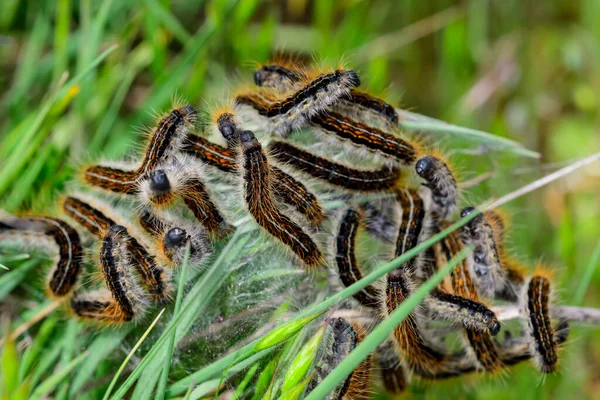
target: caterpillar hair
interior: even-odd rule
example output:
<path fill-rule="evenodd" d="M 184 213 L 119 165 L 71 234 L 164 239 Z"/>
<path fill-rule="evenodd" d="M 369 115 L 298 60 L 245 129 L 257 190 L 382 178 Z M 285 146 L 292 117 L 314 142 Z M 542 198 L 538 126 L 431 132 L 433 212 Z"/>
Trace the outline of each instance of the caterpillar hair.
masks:
<path fill-rule="evenodd" d="M 100 257 L 102 272 L 108 288 L 120 311 L 123 321 L 130 321 L 140 312 L 136 309 L 139 304 L 143 304 L 143 299 L 141 295 L 141 291 L 137 285 L 129 267 L 128 255 L 130 246 L 125 245 L 130 241 L 130 237 L 125 227 L 118 225 L 113 225 L 103 237 L 100 253 Z"/>
<path fill-rule="evenodd" d="M 486 218 L 485 213 L 478 215 L 463 227 L 461 233 L 463 242 L 468 245 L 472 245 L 474 249 L 470 259 L 472 259 L 472 268 L 474 275 L 474 279 L 480 295 L 487 298 L 493 298 L 496 293 L 502 291 L 506 285 L 507 277 L 501 265 L 498 250 L 493 231 Z M 466 216 L 475 210 L 473 207 L 466 207 L 461 213 L 461 218 Z"/>
<path fill-rule="evenodd" d="M 404 392 L 408 385 L 408 378 L 400 359 L 395 351 L 393 342 L 391 340 L 387 340 L 374 353 L 375 363 L 378 367 L 382 383 L 387 393 L 393 396 L 398 395 Z"/>
<path fill-rule="evenodd" d="M 341 97 L 334 105 L 334 109 L 346 115 L 364 115 L 369 117 L 361 119 L 367 120 L 371 120 L 375 117 L 382 117 L 390 125 L 396 126 L 398 122 L 398 116 L 393 106 L 367 93 L 351 90 L 349 95 Z M 254 82 L 257 86 L 273 88 L 282 91 L 287 90 L 297 83 L 305 78 L 305 74 L 300 69 L 276 64 L 268 64 L 260 67 L 254 73 Z"/>
<path fill-rule="evenodd" d="M 335 259 L 340 279 L 346 288 L 350 286 L 362 278 L 362 273 L 358 267 L 355 252 L 355 245 L 357 232 L 361 224 L 361 215 L 353 208 L 348 208 L 344 212 L 339 223 L 335 240 Z M 373 308 L 379 307 L 379 294 L 376 288 L 370 285 L 353 295 L 353 296 L 361 305 Z"/>
<path fill-rule="evenodd" d="M 272 88 L 282 91 L 289 90 L 295 84 L 306 78 L 304 73 L 301 70 L 289 68 L 285 66 L 277 64 L 267 64 L 269 65 L 264 65 L 255 70 L 253 77 L 254 79 L 254 83 L 258 86 Z"/>
<path fill-rule="evenodd" d="M 322 224 L 326 217 L 324 211 L 319 203 L 318 198 L 301 182 L 275 166 L 271 166 L 273 177 L 273 191 L 279 200 L 291 206 L 298 212 L 306 217 L 313 227 L 318 227 Z M 190 144 L 186 147 L 186 151 L 193 156 L 198 158 L 207 164 L 216 167 L 225 172 L 234 173 L 238 172 L 237 156 L 236 151 L 210 142 L 205 139 L 191 135 L 190 138 Z"/>
<path fill-rule="evenodd" d="M 399 180 L 401 175 L 401 170 L 384 166 L 381 170 L 360 170 L 351 168 L 328 160 L 301 149 L 289 143 L 278 141 L 270 144 L 269 148 L 270 152 L 277 161 L 290 166 L 299 171 L 338 187 L 355 191 L 384 191 L 389 190 L 395 186 Z"/>
<path fill-rule="evenodd" d="M 366 330 L 362 325 L 357 322 L 349 322 L 343 318 L 331 318 L 328 323 L 328 331 L 334 340 L 324 341 L 326 347 L 320 365 L 316 369 L 316 376 L 309 386 L 308 393 L 315 387 L 357 347 L 364 339 Z M 368 391 L 371 378 L 372 362 L 370 354 L 353 370 L 351 374 L 326 397 L 327 400 L 334 400 L 345 399 L 349 400 L 370 398 Z"/>
<path fill-rule="evenodd" d="M 378 129 L 333 112 L 326 112 L 328 113 L 314 115 L 310 120 L 314 125 L 318 127 L 320 132 L 331 135 L 338 139 L 358 147 L 363 148 L 382 157 L 387 160 L 392 160 L 394 164 L 406 165 L 412 165 L 416 160 L 418 151 L 414 145 L 394 135 L 390 134 Z"/>
<path fill-rule="evenodd" d="M 425 180 L 424 186 L 430 189 L 432 201 L 431 210 L 440 220 L 445 220 L 455 212 L 457 207 L 457 199 L 459 194 L 457 183 L 452 172 L 446 163 L 439 158 L 432 156 L 425 156 L 416 162 L 415 167 L 417 174 Z"/>
<path fill-rule="evenodd" d="M 198 227 L 194 224 L 185 223 L 184 221 L 173 221 L 172 219 L 162 218 L 145 208 L 139 212 L 138 217 L 141 227 L 156 239 L 160 241 L 158 246 L 169 261 L 176 265 L 181 265 L 184 261 L 187 242 L 190 242 L 190 256 L 188 262 L 192 265 L 199 265 L 212 251 L 209 239 L 203 229 Z"/>
<path fill-rule="evenodd" d="M 551 373 L 555 372 L 558 359 L 557 352 L 557 345 L 554 339 L 554 332 L 551 322 L 549 312 L 549 307 L 551 292 L 551 287 L 549 279 L 545 276 L 539 275 L 535 275 L 529 281 L 526 286 L 526 293 L 524 297 L 526 316 L 527 314 L 527 328 L 528 334 L 531 339 L 531 343 L 529 347 L 529 351 L 539 369 L 544 373 Z"/>
<path fill-rule="evenodd" d="M 297 212 L 306 217 L 310 224 L 315 228 L 319 228 L 326 218 L 325 212 L 321 206 L 317 197 L 300 181 L 289 174 L 274 166 L 271 166 L 273 190 L 276 197 L 283 202 L 293 207 Z"/>
<path fill-rule="evenodd" d="M 56 218 L 46 217 L 7 217 L 0 220 L 0 236 L 19 237 L 30 232 L 36 234 L 35 242 L 31 244 L 36 245 L 41 238 L 51 238 L 58 251 L 58 259 L 48 273 L 47 289 L 51 296 L 58 297 L 64 297 L 71 293 L 75 286 L 83 264 L 83 247 L 78 233 L 74 228 L 64 221 Z M 36 235 L 41 233 L 42 237 Z"/>
<path fill-rule="evenodd" d="M 498 254 L 500 265 L 503 269 L 506 280 L 504 287 L 500 291 L 496 293 L 496 298 L 515 303 L 518 299 L 518 294 L 525 281 L 523 269 L 520 265 L 507 254 L 505 247 L 505 233 L 507 226 L 507 220 L 503 213 L 496 210 L 489 210 L 484 213 L 486 220 L 492 231 Z"/>
<path fill-rule="evenodd" d="M 137 169 L 128 170 L 102 165 L 97 165 L 87 168 L 83 174 L 84 181 L 92 186 L 116 193 L 134 195 L 139 192 L 139 180 L 153 170 L 174 151 L 180 148 L 187 133 L 187 127 L 195 120 L 198 113 L 192 106 L 188 105 L 180 108 L 175 108 L 166 116 L 160 120 L 146 147 L 141 165 Z"/>
<path fill-rule="evenodd" d="M 469 328 L 465 325 L 465 334 L 470 347 L 477 361 L 479 368 L 491 372 L 497 371 L 501 369 L 503 365 L 501 357 L 491 336 L 494 330 L 499 329 L 500 324 L 492 326 L 489 332 Z M 451 273 L 452 288 L 455 294 L 478 303 L 479 298 L 469 271 L 467 262 L 463 259 Z M 442 250 L 441 264 L 444 265 L 462 250 L 463 245 L 459 237 L 459 233 L 455 231 L 442 240 L 440 246 Z M 445 229 L 450 225 L 444 221 L 441 227 Z M 494 314 L 493 320 L 497 321 Z"/>
<path fill-rule="evenodd" d="M 76 294 L 71 300 L 70 305 L 73 312 L 81 318 L 88 319 L 100 322 L 119 323 L 128 322 L 140 317 L 144 312 L 145 300 L 143 292 L 136 282 L 129 265 L 129 247 L 125 244 L 131 239 L 126 229 L 119 225 L 114 225 L 103 235 L 100 256 L 101 270 L 105 280 L 108 291 L 100 290 Z"/>
<path fill-rule="evenodd" d="M 130 232 L 127 231 L 119 234 L 122 236 L 127 235 L 127 240 L 123 243 L 131 257 L 130 264 L 133 264 L 140 278 L 150 294 L 158 301 L 163 302 L 167 300 L 169 296 L 169 290 L 168 279 L 162 267 L 158 266 L 154 255 L 150 254 L 146 247 L 139 242 Z M 104 237 L 111 228 L 117 224 L 114 219 L 108 216 L 104 213 L 95 205 L 74 196 L 69 196 L 64 199 L 62 206 L 64 213 L 85 228 L 93 235 L 99 238 Z M 119 229 L 127 229 L 121 226 Z"/>
<path fill-rule="evenodd" d="M 396 217 L 397 211 L 397 201 L 393 198 L 383 198 L 360 204 L 360 211 L 362 212 L 365 223 L 365 229 L 372 235 L 385 242 L 390 243 L 394 242 L 396 239 L 398 234 Z"/>
<path fill-rule="evenodd" d="M 493 336 L 497 335 L 500 330 L 500 324 L 496 317 L 495 313 L 484 305 L 478 302 L 462 296 L 447 293 L 439 289 L 434 289 L 427 298 L 426 305 L 433 311 L 434 315 L 446 320 L 461 324 L 466 328 L 470 330 L 489 332 Z"/>
<path fill-rule="evenodd" d="M 323 258 L 320 250 L 311 237 L 298 225 L 277 209 L 272 192 L 272 173 L 266 156 L 260 143 L 251 131 L 243 131 L 240 136 L 240 140 L 243 151 L 243 175 L 245 200 L 250 213 L 258 224 L 262 227 L 271 235 L 286 245 L 300 258 L 307 267 L 315 267 L 323 263 Z"/>
<path fill-rule="evenodd" d="M 263 89 L 236 96 L 236 102 L 238 107 L 243 105 L 250 106 L 262 116 L 268 119 L 265 129 L 270 133 L 285 137 L 288 133 L 306 126 L 311 117 L 324 111 L 341 97 L 349 93 L 350 89 L 361 84 L 358 74 L 353 71 L 339 69 L 333 72 L 322 74 L 302 85 L 297 91 L 295 86 L 293 93 L 288 94 L 282 99 L 273 92 Z"/>

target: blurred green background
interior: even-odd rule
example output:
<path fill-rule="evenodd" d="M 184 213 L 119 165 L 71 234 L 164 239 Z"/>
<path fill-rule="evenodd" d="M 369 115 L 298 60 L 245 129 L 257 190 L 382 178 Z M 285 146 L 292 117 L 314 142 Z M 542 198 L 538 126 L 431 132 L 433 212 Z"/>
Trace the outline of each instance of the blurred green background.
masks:
<path fill-rule="evenodd" d="M 305 0 L 274 1 L 188 0 L 80 0 L 1 0 L 0 5 L 0 208 L 10 212 L 48 210 L 82 163 L 100 158 L 117 159 L 134 150 L 139 128 L 154 121 L 152 112 L 168 110 L 176 95 L 206 110 L 225 101 L 240 82 L 250 82 L 255 62 L 265 62 L 277 51 L 291 52 L 333 66 L 342 63 L 360 72 L 364 87 L 403 108 L 446 121 L 511 138 L 542 154 L 539 161 L 491 152 L 463 141 L 442 138 L 443 148 L 454 157 L 465 179 L 492 171 L 494 176 L 464 195 L 473 204 L 490 196 L 499 196 L 583 156 L 600 151 L 600 1 L 446 0 L 359 1 Z M 564 304 L 600 305 L 600 272 L 593 273 L 590 284 L 583 277 L 590 267 L 593 250 L 600 242 L 600 166 L 596 166 L 512 203 L 507 210 L 513 218 L 511 244 L 515 253 L 531 264 L 541 260 L 557 268 L 557 299 Z M 600 342 L 597 328 L 576 327 L 563 354 L 559 373 L 542 381 L 533 367 L 524 364 L 495 379 L 475 378 L 412 388 L 412 398 L 503 399 L 508 397 L 569 399 L 600 398 Z M 0 288 L 1 312 L 18 321 L 25 309 L 40 306 L 42 299 L 37 292 L 28 297 L 22 281 L 36 272 L 24 271 Z M 92 70 L 89 66 L 105 51 L 109 54 Z"/>

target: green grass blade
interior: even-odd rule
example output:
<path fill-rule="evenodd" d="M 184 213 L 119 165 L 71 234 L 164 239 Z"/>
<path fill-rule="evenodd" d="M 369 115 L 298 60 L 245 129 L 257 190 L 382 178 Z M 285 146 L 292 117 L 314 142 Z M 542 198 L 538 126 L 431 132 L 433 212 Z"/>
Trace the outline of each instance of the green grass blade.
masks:
<path fill-rule="evenodd" d="M 175 16 L 168 11 L 162 4 L 156 0 L 143 0 L 149 12 L 153 14 L 157 20 L 161 22 L 182 44 L 186 44 L 192 37 Z"/>
<path fill-rule="evenodd" d="M 163 370 L 162 375 L 156 394 L 156 400 L 164 399 L 168 378 L 172 357 L 175 345 L 176 335 L 177 330 L 175 329 L 171 335 L 167 348 L 167 355 L 164 361 L 165 364 Z M 188 242 L 183 263 L 181 267 L 174 311 L 174 315 L 177 315 L 180 311 L 186 276 L 186 271 L 189 259 L 191 249 L 190 242 Z"/>
<path fill-rule="evenodd" d="M 465 139 L 478 142 L 492 148 L 512 152 L 524 156 L 534 158 L 540 158 L 541 154 L 527 149 L 517 142 L 482 131 L 458 126 L 451 124 L 415 113 L 399 109 L 395 109 L 400 118 L 399 126 L 410 131 L 422 131 L 434 133 L 453 135 Z"/>
<path fill-rule="evenodd" d="M 380 345 L 389 338 L 393 331 L 424 299 L 427 295 L 432 290 L 464 259 L 470 254 L 471 248 L 465 248 L 454 257 L 441 269 L 422 285 L 382 322 L 374 328 L 370 334 L 306 397 L 306 400 L 316 400 L 323 399 L 337 387 L 360 363 Z"/>
<path fill-rule="evenodd" d="M 0 300 L 14 289 L 26 276 L 29 271 L 34 267 L 40 265 L 40 260 L 36 259 L 31 259 L 21 264 L 19 267 L 9 271 L 0 275 Z"/>
<path fill-rule="evenodd" d="M 164 312 L 163 308 L 153 321 L 148 328 L 129 353 L 117 371 L 112 380 L 103 398 L 104 400 L 108 399 L 120 375 L 131 358 L 156 324 Z"/>
<path fill-rule="evenodd" d="M 87 351 L 74 359 L 63 368 L 57 372 L 52 375 L 46 380 L 38 386 L 33 393 L 30 398 L 31 400 L 35 400 L 43 397 L 50 392 L 56 388 L 61 381 L 67 377 L 70 372 L 82 362 L 88 356 Z"/>
<path fill-rule="evenodd" d="M 255 363 L 248 371 L 245 376 L 236 389 L 236 390 L 230 400 L 237 400 L 244 392 L 253 378 L 257 371 L 260 366 L 260 364 L 259 363 Z"/>
<path fill-rule="evenodd" d="M 581 306 L 583 302 L 584 298 L 593 276 L 596 270 L 600 264 L 600 240 L 596 246 L 594 250 L 590 259 L 590 262 L 585 269 L 585 273 L 581 279 L 573 300 L 573 304 L 576 306 Z"/>
<path fill-rule="evenodd" d="M 126 336 L 133 329 L 132 325 L 115 330 L 107 331 L 95 338 L 88 348 L 89 355 L 84 362 L 79 368 L 75 376 L 71 382 L 70 386 L 69 397 L 74 398 L 97 369 L 99 364 L 116 348 L 121 344 Z"/>
<path fill-rule="evenodd" d="M 90 65 L 61 88 L 56 90 L 52 96 L 46 100 L 36 113 L 36 116 L 31 125 L 25 132 L 21 138 L 21 146 L 14 152 L 9 157 L 6 161 L 4 168 L 0 170 L 0 194 L 3 194 L 9 186 L 17 177 L 22 168 L 28 163 L 31 157 L 39 148 L 30 145 L 30 142 L 34 139 L 42 124 L 55 103 L 66 95 L 70 89 L 76 85 L 98 66 L 101 62 L 118 47 L 113 45 L 97 57 Z"/>

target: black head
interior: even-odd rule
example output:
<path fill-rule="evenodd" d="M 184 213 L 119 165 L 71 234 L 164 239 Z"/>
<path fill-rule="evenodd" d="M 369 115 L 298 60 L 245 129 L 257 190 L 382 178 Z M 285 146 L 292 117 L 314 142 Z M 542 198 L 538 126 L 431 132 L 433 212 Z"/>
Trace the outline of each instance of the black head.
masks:
<path fill-rule="evenodd" d="M 237 131 L 236 126 L 233 120 L 233 115 L 229 113 L 223 113 L 218 117 L 217 122 L 218 128 L 225 140 L 229 143 L 236 141 L 236 137 Z"/>
<path fill-rule="evenodd" d="M 259 68 L 259 69 L 255 71 L 253 76 L 254 78 L 254 83 L 258 86 L 262 86 L 264 82 L 263 75 L 263 68 Z"/>
<path fill-rule="evenodd" d="M 500 323 L 496 320 L 490 325 L 489 329 L 490 333 L 492 336 L 496 336 L 500 331 L 501 327 Z"/>
<path fill-rule="evenodd" d="M 469 215 L 476 210 L 474 207 L 470 206 L 465 208 L 461 211 L 460 216 L 462 218 L 464 218 Z"/>
<path fill-rule="evenodd" d="M 240 133 L 240 142 L 241 142 L 244 149 L 248 149 L 258 145 L 258 141 L 255 136 L 253 132 L 249 130 L 245 130 Z"/>
<path fill-rule="evenodd" d="M 198 114 L 197 110 L 193 107 L 190 105 L 186 105 L 180 109 L 180 112 L 187 118 L 193 118 L 197 116 Z"/>
<path fill-rule="evenodd" d="M 415 169 L 418 175 L 424 179 L 428 180 L 428 181 L 432 179 L 435 168 L 436 162 L 436 158 L 431 156 L 427 156 L 418 160 L 415 165 Z"/>
<path fill-rule="evenodd" d="M 169 192 L 171 188 L 168 176 L 164 170 L 155 170 L 150 173 L 150 187 L 152 191 L 158 194 L 163 194 Z"/>
<path fill-rule="evenodd" d="M 163 242 L 165 247 L 170 248 L 174 248 L 181 247 L 185 245 L 188 238 L 187 232 L 180 228 L 176 227 L 169 230 L 164 236 Z"/>
<path fill-rule="evenodd" d="M 357 72 L 356 72 L 352 70 L 348 70 L 347 73 L 348 86 L 351 87 L 356 87 L 360 86 L 361 82 L 360 78 Z"/>

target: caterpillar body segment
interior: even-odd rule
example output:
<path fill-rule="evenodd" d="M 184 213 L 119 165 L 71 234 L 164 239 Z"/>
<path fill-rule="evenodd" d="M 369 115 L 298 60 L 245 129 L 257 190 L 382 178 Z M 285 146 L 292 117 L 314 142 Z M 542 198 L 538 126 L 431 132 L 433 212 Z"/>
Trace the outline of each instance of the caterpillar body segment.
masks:
<path fill-rule="evenodd" d="M 324 111 L 341 97 L 349 93 L 350 89 L 359 85 L 360 81 L 357 72 L 339 69 L 329 73 L 325 73 L 297 87 L 292 88 L 289 93 L 282 96 L 278 93 L 262 89 L 256 91 L 238 95 L 236 99 L 236 109 L 247 105 L 266 119 L 265 130 L 270 133 L 285 137 L 290 133 L 307 125 L 311 117 Z"/>
<path fill-rule="evenodd" d="M 530 278 L 525 288 L 525 292 L 523 296 L 524 307 L 527 317 L 526 329 L 530 339 L 529 352 L 541 372 L 546 373 L 551 373 L 555 372 L 558 360 L 554 329 L 551 322 L 549 309 L 551 293 L 551 285 L 547 276 L 540 275 L 536 275 Z"/>
<path fill-rule="evenodd" d="M 426 182 L 422 184 L 430 189 L 431 197 L 431 212 L 435 214 L 436 219 L 445 220 L 455 212 L 457 208 L 457 202 L 459 194 L 458 186 L 455 177 L 445 161 L 439 158 L 432 156 L 426 156 L 421 158 L 416 162 L 415 167 L 416 173 Z"/>
<path fill-rule="evenodd" d="M 83 259 L 84 251 L 79 234 L 71 225 L 61 219 L 43 216 L 37 217 L 10 217 L 0 219 L 0 238 L 5 238 L 33 247 L 37 248 L 41 245 L 48 245 L 54 248 L 57 254 L 56 259 L 48 273 L 46 289 L 52 297 L 63 297 L 69 295 L 74 289 L 83 266 Z M 26 237 L 31 234 L 34 237 Z"/>
<path fill-rule="evenodd" d="M 356 236 L 361 223 L 361 217 L 358 211 L 353 208 L 348 208 L 343 213 L 339 223 L 335 240 L 335 261 L 340 279 L 344 286 L 348 287 L 360 280 L 363 276 L 358 266 L 355 253 L 356 241 Z M 379 300 L 380 296 L 379 292 L 374 286 L 370 285 L 358 292 L 352 296 L 362 305 L 368 307 L 375 308 L 379 307 Z"/>
<path fill-rule="evenodd" d="M 398 116 L 393 106 L 367 93 L 352 89 L 348 95 L 342 97 L 336 102 L 333 105 L 334 110 L 346 116 L 358 116 L 360 121 L 366 123 L 370 122 L 389 127 L 396 127 L 398 123 Z M 284 91 L 288 90 L 301 81 L 306 79 L 306 73 L 299 68 L 297 68 L 292 65 L 284 65 L 273 63 L 262 66 L 255 70 L 254 75 L 254 82 L 257 86 L 264 87 L 273 88 L 280 91 Z"/>
<path fill-rule="evenodd" d="M 243 168 L 244 196 L 248 210 L 258 224 L 271 235 L 284 244 L 297 255 L 308 268 L 317 267 L 323 263 L 323 256 L 315 242 L 302 228 L 277 208 L 273 195 L 271 171 L 266 155 L 257 139 L 251 131 L 245 131 L 239 136 L 243 152 Z"/>
<path fill-rule="evenodd" d="M 151 296 L 159 302 L 165 302 L 170 297 L 170 288 L 168 282 L 169 276 L 163 268 L 159 266 L 155 255 L 151 254 L 147 247 L 135 237 L 125 227 L 118 224 L 113 217 L 100 210 L 101 206 L 81 198 L 73 196 L 68 196 L 63 201 L 62 207 L 65 214 L 87 229 L 90 233 L 98 238 L 103 238 L 113 226 L 119 226 L 118 235 L 122 242 L 120 247 L 127 250 L 129 256 L 128 264 L 137 271 L 138 278 Z M 110 212 L 108 206 L 103 208 Z"/>
<path fill-rule="evenodd" d="M 401 176 L 401 170 L 388 167 L 383 167 L 378 170 L 361 170 L 352 168 L 313 154 L 289 143 L 278 141 L 272 143 L 269 147 L 269 151 L 278 162 L 289 166 L 305 174 L 323 181 L 335 186 L 353 191 L 369 192 L 374 191 L 385 191 L 390 190 L 396 186 Z"/>

